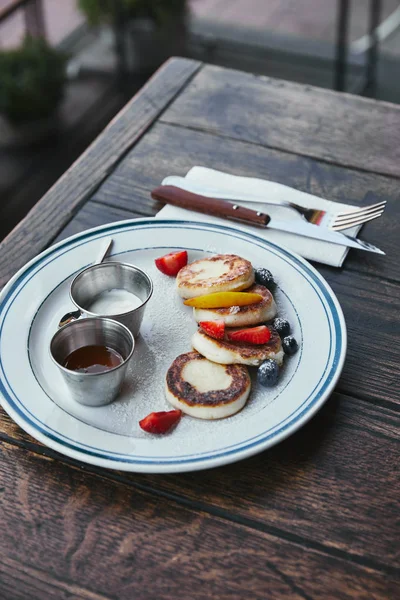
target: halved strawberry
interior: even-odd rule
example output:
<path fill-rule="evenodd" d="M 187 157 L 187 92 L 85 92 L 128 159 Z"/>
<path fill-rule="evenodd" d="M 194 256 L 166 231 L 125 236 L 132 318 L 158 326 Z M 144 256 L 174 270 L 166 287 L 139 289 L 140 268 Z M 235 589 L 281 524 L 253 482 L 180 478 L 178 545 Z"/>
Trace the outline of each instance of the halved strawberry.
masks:
<path fill-rule="evenodd" d="M 183 411 L 177 410 L 173 410 L 171 411 L 165 411 L 155 412 L 151 413 L 139 422 L 140 427 L 145 431 L 151 433 L 157 434 L 161 434 L 165 433 L 175 424 L 180 420 Z"/>
<path fill-rule="evenodd" d="M 236 341 L 245 342 L 252 344 L 264 344 L 268 342 L 271 337 L 271 333 L 269 329 L 264 325 L 255 327 L 243 329 L 228 333 L 228 339 L 232 341 Z"/>
<path fill-rule="evenodd" d="M 221 319 L 216 321 L 205 321 L 199 322 L 201 329 L 208 335 L 213 338 L 218 339 L 223 339 L 225 334 L 225 323 Z"/>
<path fill-rule="evenodd" d="M 169 253 L 162 257 L 155 259 L 155 263 L 158 269 L 163 273 L 169 276 L 176 276 L 182 267 L 186 266 L 188 259 L 188 255 L 186 250 Z"/>

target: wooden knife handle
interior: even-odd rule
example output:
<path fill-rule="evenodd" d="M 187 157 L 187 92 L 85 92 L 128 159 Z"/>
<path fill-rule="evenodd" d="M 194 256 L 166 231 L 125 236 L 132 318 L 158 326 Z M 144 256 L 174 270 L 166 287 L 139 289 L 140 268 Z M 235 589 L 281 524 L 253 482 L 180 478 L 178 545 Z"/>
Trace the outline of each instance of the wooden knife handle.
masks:
<path fill-rule="evenodd" d="M 270 220 L 269 215 L 228 202 L 224 200 L 208 197 L 193 193 L 171 185 L 166 185 L 155 188 L 151 194 L 152 198 L 159 201 L 186 209 L 192 210 L 218 217 L 236 220 L 246 223 L 262 227 L 266 227 Z"/>

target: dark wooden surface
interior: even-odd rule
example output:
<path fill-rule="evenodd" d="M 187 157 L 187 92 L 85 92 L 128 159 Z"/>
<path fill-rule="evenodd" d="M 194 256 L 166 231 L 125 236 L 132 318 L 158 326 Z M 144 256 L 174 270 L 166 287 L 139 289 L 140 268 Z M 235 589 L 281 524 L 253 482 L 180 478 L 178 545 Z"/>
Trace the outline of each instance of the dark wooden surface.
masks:
<path fill-rule="evenodd" d="M 162 206 L 150 198 L 150 191 L 168 174 L 183 174 L 196 163 L 244 175 L 265 177 L 329 198 L 361 205 L 384 198 L 389 201 L 386 216 L 364 227 L 363 237 L 385 249 L 386 258 L 352 250 L 342 270 L 316 265 L 336 292 L 347 319 L 349 342 L 347 361 L 337 388 L 323 409 L 301 430 L 281 444 L 251 459 L 210 471 L 167 476 L 120 473 L 77 463 L 43 446 L 15 425 L 2 410 L 0 428 L 0 525 L 0 597 L 6 600 L 83 598 L 92 600 L 136 598 L 291 599 L 393 599 L 399 597 L 400 404 L 399 363 L 400 268 L 399 263 L 400 168 L 397 139 L 400 131 L 400 112 L 397 107 L 202 65 L 192 61 L 176 59 L 167 64 L 8 238 L 0 247 L 0 280 L 3 284 L 24 262 L 51 243 L 93 226 L 130 217 L 154 214 Z"/>

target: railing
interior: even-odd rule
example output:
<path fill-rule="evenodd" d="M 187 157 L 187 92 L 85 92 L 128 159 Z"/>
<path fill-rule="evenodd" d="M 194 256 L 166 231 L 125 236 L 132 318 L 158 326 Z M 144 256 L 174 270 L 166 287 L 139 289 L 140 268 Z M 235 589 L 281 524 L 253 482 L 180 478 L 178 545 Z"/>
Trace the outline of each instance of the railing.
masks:
<path fill-rule="evenodd" d="M 349 43 L 347 38 L 350 15 L 351 0 L 338 0 L 337 25 L 336 29 L 334 89 L 341 91 L 346 90 L 346 73 L 348 65 Z M 373 95 L 376 82 L 376 76 L 378 53 L 378 43 L 377 28 L 379 24 L 382 5 L 382 0 L 369 0 L 369 45 L 366 55 L 366 71 L 362 88 L 357 93 L 365 93 Z M 0 23 L 21 9 L 24 13 L 25 29 L 27 33 L 35 37 L 41 36 L 46 37 L 46 30 L 42 0 L 10 0 L 0 11 Z M 126 69 L 126 60 L 122 43 L 122 31 L 124 27 L 124 20 L 118 10 L 118 4 L 116 1 L 116 20 L 114 27 L 119 70 L 124 73 Z"/>
<path fill-rule="evenodd" d="M 346 79 L 347 61 L 349 49 L 349 43 L 347 38 L 350 15 L 350 8 L 351 0 L 339 0 L 338 5 L 337 35 L 336 42 L 336 58 L 335 79 L 334 86 L 336 90 L 341 91 L 346 90 Z M 366 57 L 366 74 L 362 92 L 374 94 L 376 83 L 376 74 L 378 55 L 378 42 L 377 29 L 379 25 L 382 6 L 382 0 L 369 0 L 369 35 L 370 41 Z"/>
<path fill-rule="evenodd" d="M 24 14 L 25 28 L 27 33 L 35 37 L 46 37 L 46 31 L 44 17 L 42 0 L 9 0 L 9 3 L 2 8 L 0 8 L 0 23 L 12 15 L 18 10 L 22 10 Z"/>

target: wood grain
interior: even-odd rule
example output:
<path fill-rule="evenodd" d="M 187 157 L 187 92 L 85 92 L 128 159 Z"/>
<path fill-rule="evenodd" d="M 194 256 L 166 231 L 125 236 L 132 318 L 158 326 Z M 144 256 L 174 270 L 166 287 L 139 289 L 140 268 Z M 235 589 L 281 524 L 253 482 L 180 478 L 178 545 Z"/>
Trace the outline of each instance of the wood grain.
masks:
<path fill-rule="evenodd" d="M 90 591 L 77 584 L 68 581 L 64 581 L 58 577 L 54 578 L 51 574 L 40 569 L 40 566 L 28 566 L 18 560 L 9 559 L 5 552 L 0 555 L 0 591 L 2 600 L 19 600 L 53 598 L 59 600 L 112 600 L 113 596 L 105 595 Z"/>
<path fill-rule="evenodd" d="M 400 221 L 398 214 L 400 195 L 398 182 L 391 178 L 357 171 L 324 163 L 308 158 L 260 147 L 255 145 L 222 138 L 209 134 L 157 123 L 127 155 L 94 195 L 95 200 L 128 210 L 134 210 L 143 214 L 153 214 L 162 207 L 162 203 L 155 203 L 150 197 L 150 192 L 168 175 L 185 175 L 193 165 L 202 165 L 238 175 L 269 179 L 330 200 L 363 206 L 383 200 L 389 201 L 383 218 L 365 225 L 361 233 L 361 237 L 382 248 L 386 253 L 385 257 L 351 249 L 345 264 L 355 270 L 395 280 L 400 282 L 400 263 L 398 259 L 398 241 L 400 237 Z"/>
<path fill-rule="evenodd" d="M 94 201 L 87 201 L 71 220 L 62 230 L 54 241 L 56 243 L 73 235 L 97 226 L 141 216 L 137 213 L 102 204 Z"/>
<path fill-rule="evenodd" d="M 281 444 L 253 458 L 222 468 L 191 474 L 159 476 L 119 473 L 83 466 L 109 479 L 116 478 L 128 486 L 143 487 L 150 492 L 170 494 L 185 504 L 189 501 L 194 508 L 208 512 L 219 511 L 224 517 L 237 519 L 249 526 L 358 563 L 373 568 L 379 568 L 391 575 L 398 568 L 400 550 L 397 539 L 397 501 L 400 491 L 397 469 L 400 453 L 398 441 L 400 426 L 400 418 L 398 414 L 340 394 L 335 393 L 316 417 L 300 431 Z M 24 445 L 37 452 L 71 462 L 53 451 L 42 447 L 15 425 L 7 416 L 2 414 L 1 425 L 1 437 Z"/>
<path fill-rule="evenodd" d="M 400 151 L 398 140 L 400 125 L 400 106 L 318 88 L 208 65 L 202 70 L 162 117 L 162 121 L 193 129 L 212 132 L 220 136 L 249 142 L 323 160 L 328 162 L 372 172 L 400 177 Z"/>
<path fill-rule="evenodd" d="M 337 388 L 345 392 L 379 404 L 394 404 L 393 408 L 400 408 L 400 391 L 398 383 L 400 372 L 400 351 L 396 341 L 400 335 L 400 323 L 396 315 L 400 314 L 400 291 L 399 284 L 356 273 L 325 268 L 319 268 L 321 272 L 326 278 L 336 294 L 344 312 L 348 333 L 348 348 L 344 369 Z"/>
<path fill-rule="evenodd" d="M 393 598 L 396 588 L 395 580 L 375 570 L 356 565 L 289 541 L 198 511 L 191 510 L 165 498 L 160 511 L 160 500 L 145 492 L 103 479 L 59 463 L 55 470 L 53 461 L 2 443 L 0 471 L 2 512 L 1 554 L 6 557 L 6 565 L 19 565 L 16 579 L 0 578 L 0 592 L 4 600 L 15 600 L 21 588 L 19 575 L 23 572 L 26 588 L 30 587 L 30 600 L 43 599 L 42 591 L 47 582 L 46 597 L 60 600 L 62 587 L 68 585 L 73 598 L 75 585 L 83 589 L 82 594 L 74 592 L 77 598 L 130 600 L 134 598 L 151 600 L 180 598 L 233 600 L 248 597 L 256 599 L 274 598 L 296 600 L 307 598 Z M 38 570 L 43 573 L 44 585 L 37 588 Z"/>
<path fill-rule="evenodd" d="M 110 172 L 128 149 L 132 147 L 170 102 L 201 67 L 200 63 L 185 59 L 170 59 L 117 116 L 81 157 L 62 177 L 36 205 L 0 245 L 0 287 L 26 262 L 45 247 L 56 235 L 63 226 Z"/>

